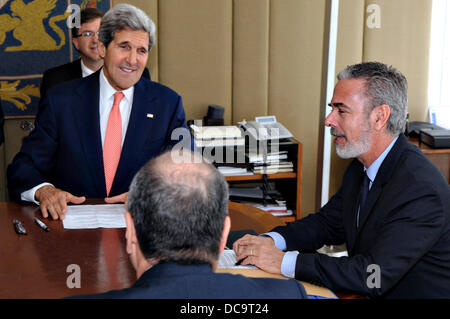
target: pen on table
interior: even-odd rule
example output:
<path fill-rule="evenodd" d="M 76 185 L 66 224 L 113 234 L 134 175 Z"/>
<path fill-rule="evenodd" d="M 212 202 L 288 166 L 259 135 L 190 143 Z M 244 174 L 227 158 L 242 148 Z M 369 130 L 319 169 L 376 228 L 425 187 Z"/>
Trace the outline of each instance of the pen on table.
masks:
<path fill-rule="evenodd" d="M 235 263 L 235 267 L 236 266 L 242 265 L 241 264 L 246 257 L 244 258 L 243 258 L 239 260 Z"/>
<path fill-rule="evenodd" d="M 22 222 L 16 219 L 14 219 L 13 222 L 15 229 L 16 232 L 21 235 L 26 235 L 27 233 L 26 229 L 24 227 Z"/>
<path fill-rule="evenodd" d="M 242 262 L 249 256 L 242 258 L 236 261 L 235 266 L 239 266 L 243 263 Z"/>
<path fill-rule="evenodd" d="M 49 230 L 48 226 L 44 224 L 44 223 L 37 218 L 35 217 L 34 219 L 35 221 L 44 231 L 49 232 Z"/>

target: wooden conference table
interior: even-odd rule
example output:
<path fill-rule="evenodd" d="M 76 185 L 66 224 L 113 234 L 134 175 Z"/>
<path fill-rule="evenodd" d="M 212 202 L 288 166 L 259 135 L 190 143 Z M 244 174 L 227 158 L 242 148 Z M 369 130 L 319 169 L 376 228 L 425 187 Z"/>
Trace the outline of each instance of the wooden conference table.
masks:
<path fill-rule="evenodd" d="M 64 229 L 61 221 L 55 221 L 41 218 L 41 214 L 39 208 L 35 206 L 22 206 L 16 203 L 2 202 L 0 206 L 0 298 L 61 298 L 67 296 L 79 294 L 89 294 L 124 288 L 131 286 L 137 278 L 125 250 L 125 229 L 90 229 L 68 230 Z M 245 230 L 252 229 L 258 233 L 264 232 L 276 226 L 284 224 L 281 220 L 261 210 L 241 204 L 229 202 L 229 212 L 232 223 L 232 230 Z M 278 277 L 257 269 L 249 269 L 241 270 L 220 270 L 255 277 Z M 304 283 L 305 288 L 308 294 L 330 297 L 334 296 L 328 289 Z M 22 221 L 28 233 L 27 235 L 18 235 L 15 231 L 13 225 L 14 218 Z M 74 265 L 78 266 L 81 272 L 80 281 L 80 287 L 68 288 L 76 282 L 71 275 L 75 274 Z M 35 224 L 34 217 L 39 217 L 51 230 L 46 232 Z"/>

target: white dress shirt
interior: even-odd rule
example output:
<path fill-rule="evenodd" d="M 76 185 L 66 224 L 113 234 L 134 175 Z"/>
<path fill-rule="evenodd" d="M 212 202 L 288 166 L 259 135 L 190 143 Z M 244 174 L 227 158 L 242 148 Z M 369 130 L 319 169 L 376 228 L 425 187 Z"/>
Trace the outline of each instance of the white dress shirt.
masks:
<path fill-rule="evenodd" d="M 84 64 L 82 59 L 80 59 L 81 63 L 82 76 L 83 78 L 90 75 L 95 72 L 96 71 L 94 71 L 89 68 Z"/>
<path fill-rule="evenodd" d="M 104 74 L 103 67 L 100 72 L 99 81 L 100 92 L 99 93 L 99 105 L 100 125 L 101 139 L 103 148 L 109 115 L 113 105 L 114 95 L 117 92 L 109 83 Z M 132 107 L 134 90 L 134 86 L 122 91 L 124 94 L 119 106 L 121 114 L 122 124 L 122 147 L 124 142 Z M 35 198 L 35 192 L 40 188 L 47 185 L 54 186 L 50 183 L 42 183 L 32 188 L 21 193 L 21 199 L 25 201 L 33 202 L 39 205 L 39 202 Z M 83 69 L 83 62 L 82 67 Z"/>
<path fill-rule="evenodd" d="M 295 271 L 296 263 L 299 252 L 297 251 L 287 251 L 284 256 L 282 261 L 281 270 L 281 274 L 287 277 L 291 278 L 295 278 Z M 398 138 L 398 136 L 392 140 L 390 144 L 371 165 L 368 169 L 364 168 L 370 180 L 369 189 L 371 188 L 380 167 L 386 157 L 394 145 Z M 283 251 L 286 251 L 286 242 L 284 238 L 278 233 L 274 232 L 270 232 L 263 235 L 272 237 L 277 248 Z M 358 223 L 359 221 L 359 207 L 358 209 Z"/>
<path fill-rule="evenodd" d="M 105 138 L 106 130 L 110 112 L 112 108 L 114 100 L 114 95 L 117 91 L 110 85 L 103 72 L 103 67 L 100 73 L 100 91 L 99 106 L 100 122 L 100 126 L 102 145 L 103 147 Z M 125 97 L 121 101 L 119 106 L 121 115 L 122 123 L 122 147 L 124 141 L 127 129 L 132 107 L 134 90 L 134 86 L 122 91 Z"/>

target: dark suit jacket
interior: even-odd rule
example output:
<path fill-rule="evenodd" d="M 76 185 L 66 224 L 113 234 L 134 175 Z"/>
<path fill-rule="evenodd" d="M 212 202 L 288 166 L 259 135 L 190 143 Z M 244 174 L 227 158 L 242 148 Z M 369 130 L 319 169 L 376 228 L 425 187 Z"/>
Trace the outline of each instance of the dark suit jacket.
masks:
<path fill-rule="evenodd" d="M 419 149 L 408 142 L 404 135 L 400 135 L 397 141 L 381 165 L 366 201 L 360 212 L 360 227 L 356 229 L 357 200 L 363 173 L 363 165 L 355 159 L 345 173 L 341 188 L 320 211 L 290 225 L 273 229 L 286 239 L 288 250 L 299 250 L 300 254 L 297 258 L 295 278 L 322 284 L 335 291 L 349 290 L 363 295 L 393 298 L 450 298 L 450 187 L 438 170 L 422 153 Z M 345 243 L 350 257 L 334 258 L 312 252 L 324 245 L 335 245 Z M 381 280 L 378 289 L 375 267 L 369 265 L 379 265 Z"/>
<path fill-rule="evenodd" d="M 213 273 L 211 266 L 206 264 L 194 265 L 182 265 L 171 263 L 162 263 L 156 265 L 145 272 L 135 283 L 131 288 L 120 290 L 116 290 L 100 294 L 75 296 L 70 298 L 121 299 L 148 299 L 152 298 L 171 299 L 280 299 L 293 299 L 308 298 L 302 285 L 298 281 L 269 278 L 249 278 L 239 275 Z"/>
<path fill-rule="evenodd" d="M 48 93 L 41 106 L 41 111 L 36 118 L 35 128 L 25 140 L 20 150 L 7 170 L 9 194 L 13 200 L 19 200 L 22 192 L 44 182 L 50 182 L 56 187 L 78 196 L 85 196 L 89 198 L 102 198 L 106 196 L 99 114 L 99 71 L 87 77 L 67 82 L 52 88 Z M 112 196 L 126 192 L 135 173 L 150 159 L 176 144 L 179 140 L 171 140 L 171 134 L 174 129 L 182 127 L 187 129 L 185 122 L 185 115 L 180 96 L 170 89 L 157 83 L 142 78 L 135 86 L 132 109 L 119 163 L 110 194 Z M 152 119 L 147 114 L 154 114 Z"/>
<path fill-rule="evenodd" d="M 40 87 L 40 93 L 41 99 L 42 101 L 49 89 L 61 83 L 80 78 L 82 78 L 81 59 L 74 60 L 75 61 L 62 65 L 49 69 L 44 72 Z M 149 70 L 145 68 L 142 76 L 147 78 L 151 81 Z"/>

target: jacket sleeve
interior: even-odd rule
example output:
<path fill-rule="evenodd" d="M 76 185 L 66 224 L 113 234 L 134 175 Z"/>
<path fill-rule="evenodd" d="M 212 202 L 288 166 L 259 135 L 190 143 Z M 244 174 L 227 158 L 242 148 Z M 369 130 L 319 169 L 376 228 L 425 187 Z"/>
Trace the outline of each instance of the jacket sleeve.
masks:
<path fill-rule="evenodd" d="M 384 202 L 379 204 L 379 208 L 386 211 L 385 217 L 378 221 L 377 233 L 369 250 L 351 257 L 344 257 L 336 258 L 320 254 L 300 254 L 297 259 L 295 277 L 297 279 L 323 284 L 333 290 L 350 290 L 357 293 L 370 296 L 381 296 L 394 287 L 434 245 L 442 235 L 445 223 L 444 208 L 442 200 L 432 184 L 413 184 L 395 192 L 391 189 L 388 193 L 389 195 Z"/>
<path fill-rule="evenodd" d="M 311 252 L 315 251 L 324 245 L 339 245 L 345 243 L 345 238 L 342 217 L 342 190 L 339 190 L 330 200 L 328 203 L 317 212 L 286 226 L 277 227 L 272 230 L 282 235 L 286 242 L 287 250 L 297 250 L 301 252 Z"/>
<path fill-rule="evenodd" d="M 55 163 L 54 160 L 58 144 L 57 139 L 57 129 L 56 122 L 49 99 L 46 97 L 40 107 L 41 111 L 36 117 L 34 130 L 24 140 L 19 152 L 8 167 L 7 171 L 8 189 L 11 200 L 20 201 L 20 195 L 22 192 L 30 189 L 37 185 L 48 181 Z"/>

